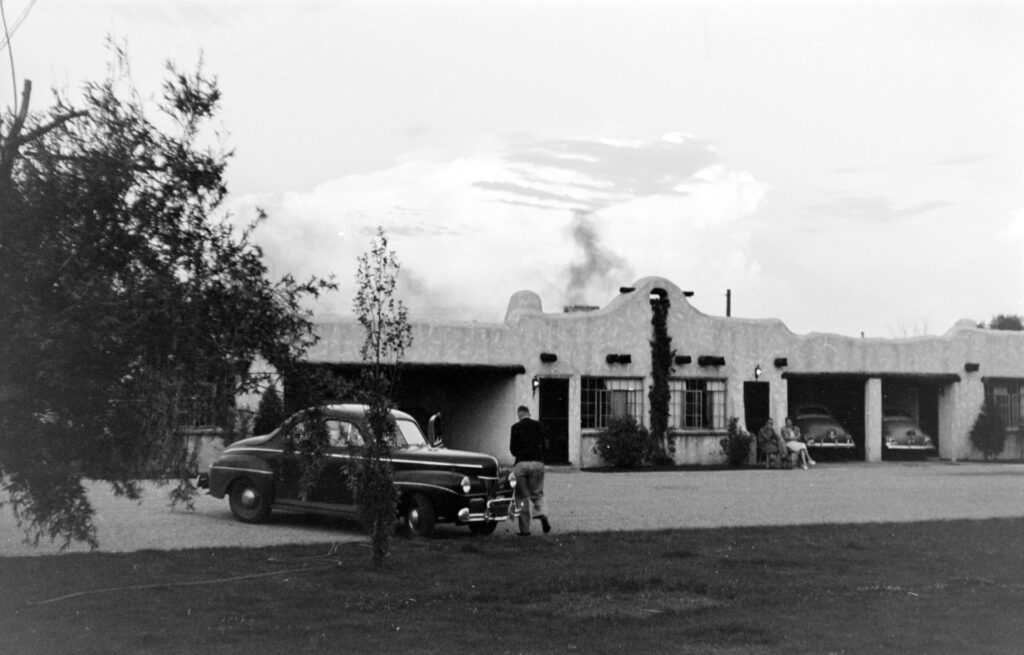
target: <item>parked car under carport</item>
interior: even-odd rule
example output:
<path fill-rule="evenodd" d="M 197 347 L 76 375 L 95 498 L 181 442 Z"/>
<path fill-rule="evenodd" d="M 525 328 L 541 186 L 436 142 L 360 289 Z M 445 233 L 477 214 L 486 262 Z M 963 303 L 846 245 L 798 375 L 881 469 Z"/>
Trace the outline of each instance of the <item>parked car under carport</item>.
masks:
<path fill-rule="evenodd" d="M 803 438 L 809 448 L 818 448 L 832 450 L 851 450 L 856 446 L 853 437 L 831 413 L 824 405 L 816 404 L 800 405 L 795 412 L 794 421 L 795 425 L 799 427 Z"/>
<path fill-rule="evenodd" d="M 933 438 L 923 431 L 909 413 L 892 411 L 884 414 L 882 420 L 882 433 L 883 453 L 891 455 L 916 456 L 924 457 L 935 452 L 935 446 Z"/>

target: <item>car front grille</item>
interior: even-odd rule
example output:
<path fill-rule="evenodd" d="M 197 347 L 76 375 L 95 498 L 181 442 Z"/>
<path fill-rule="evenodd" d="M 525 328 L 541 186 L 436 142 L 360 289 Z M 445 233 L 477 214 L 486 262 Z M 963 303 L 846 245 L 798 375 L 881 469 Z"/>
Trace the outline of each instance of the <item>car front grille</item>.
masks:
<path fill-rule="evenodd" d="M 513 500 L 510 498 L 504 498 L 502 499 L 496 499 L 488 502 L 487 512 L 488 518 L 495 519 L 505 518 L 509 517 L 513 509 Z"/>

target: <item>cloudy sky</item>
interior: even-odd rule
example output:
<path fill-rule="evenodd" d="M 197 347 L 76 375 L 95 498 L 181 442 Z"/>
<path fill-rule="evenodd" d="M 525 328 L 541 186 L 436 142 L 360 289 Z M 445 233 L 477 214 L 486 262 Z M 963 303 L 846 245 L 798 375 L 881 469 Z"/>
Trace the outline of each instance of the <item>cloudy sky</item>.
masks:
<path fill-rule="evenodd" d="M 317 304 L 320 314 L 350 312 L 356 263 L 378 224 L 385 228 L 403 266 L 401 291 L 414 319 L 500 321 L 515 290 L 535 289 L 550 312 L 568 303 L 607 304 L 622 286 L 658 274 L 693 292 L 692 305 L 709 314 L 724 315 L 726 290 L 731 289 L 733 316 L 782 319 L 793 331 L 893 337 L 944 333 L 961 317 L 985 322 L 997 313 L 1024 314 L 1024 2 L 1002 1 L 850 1 L 600 2 L 536 1 L 3 0 L 18 77 L 33 79 L 39 109 L 50 86 L 74 91 L 105 72 L 107 34 L 127 44 L 136 84 L 144 94 L 157 94 L 166 59 L 190 68 L 202 57 L 225 93 L 220 121 L 236 154 L 229 172 L 232 211 L 243 218 L 263 206 L 272 218 L 256 233 L 275 275 L 336 274 L 342 290 Z M 9 61 L 0 71 L 0 103 L 11 103 Z"/>

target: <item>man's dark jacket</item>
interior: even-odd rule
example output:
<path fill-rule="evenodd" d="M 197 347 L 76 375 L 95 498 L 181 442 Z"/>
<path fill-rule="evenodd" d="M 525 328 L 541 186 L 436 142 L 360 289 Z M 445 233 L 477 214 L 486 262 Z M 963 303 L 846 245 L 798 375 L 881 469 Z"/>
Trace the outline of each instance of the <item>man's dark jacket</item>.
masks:
<path fill-rule="evenodd" d="M 513 424 L 511 430 L 510 451 L 514 455 L 516 464 L 523 461 L 543 461 L 544 453 L 544 432 L 542 424 L 534 419 L 526 417 Z"/>

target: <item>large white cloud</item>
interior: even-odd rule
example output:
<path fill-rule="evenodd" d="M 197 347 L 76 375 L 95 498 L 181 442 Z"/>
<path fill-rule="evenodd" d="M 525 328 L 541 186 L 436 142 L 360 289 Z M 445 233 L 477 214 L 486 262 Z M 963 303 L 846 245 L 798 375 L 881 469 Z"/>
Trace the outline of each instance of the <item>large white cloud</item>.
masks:
<path fill-rule="evenodd" d="M 509 295 L 522 288 L 539 291 L 549 311 L 568 303 L 605 304 L 620 286 L 646 275 L 663 275 L 683 285 L 756 276 L 757 268 L 751 261 L 747 236 L 735 223 L 757 209 L 768 187 L 747 173 L 729 170 L 707 143 L 674 134 L 659 141 L 566 140 L 513 144 L 456 157 L 437 151 L 410 153 L 388 170 L 339 178 L 303 194 L 238 198 L 233 211 L 245 217 L 256 204 L 268 210 L 271 219 L 256 231 L 256 240 L 264 247 L 274 275 L 338 275 L 339 292 L 321 299 L 313 309 L 320 314 L 350 312 L 357 256 L 366 251 L 377 225 L 383 226 L 402 265 L 400 292 L 415 319 L 501 321 Z"/>

